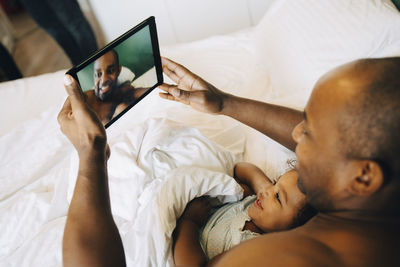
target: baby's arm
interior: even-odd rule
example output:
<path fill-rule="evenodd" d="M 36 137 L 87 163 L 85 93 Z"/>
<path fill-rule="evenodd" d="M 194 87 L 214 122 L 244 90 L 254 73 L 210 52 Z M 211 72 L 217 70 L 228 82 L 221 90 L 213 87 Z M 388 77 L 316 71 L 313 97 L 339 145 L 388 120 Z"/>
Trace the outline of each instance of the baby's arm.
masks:
<path fill-rule="evenodd" d="M 263 171 L 256 166 L 250 163 L 241 162 L 236 164 L 234 170 L 234 177 L 237 182 L 243 186 L 244 190 L 244 197 L 255 193 L 256 194 L 262 190 L 264 190 L 268 187 L 273 186 L 269 178 L 265 175 Z"/>
<path fill-rule="evenodd" d="M 173 235 L 174 241 L 173 249 L 174 257 L 175 266 L 205 266 L 207 259 L 200 245 L 199 238 L 199 228 L 208 221 L 211 206 L 206 198 L 203 197 L 192 200 L 187 206 L 184 212 L 178 221 Z"/>

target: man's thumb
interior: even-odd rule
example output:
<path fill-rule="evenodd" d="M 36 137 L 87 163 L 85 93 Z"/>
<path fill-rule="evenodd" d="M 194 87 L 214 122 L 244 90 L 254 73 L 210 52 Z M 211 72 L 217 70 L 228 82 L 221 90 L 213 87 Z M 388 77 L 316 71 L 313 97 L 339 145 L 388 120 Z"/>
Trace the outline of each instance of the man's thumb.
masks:
<path fill-rule="evenodd" d="M 67 74 L 64 77 L 64 85 L 67 92 L 71 100 L 71 105 L 82 104 L 84 103 L 84 99 L 83 94 L 78 83 L 75 81 L 73 77 Z"/>

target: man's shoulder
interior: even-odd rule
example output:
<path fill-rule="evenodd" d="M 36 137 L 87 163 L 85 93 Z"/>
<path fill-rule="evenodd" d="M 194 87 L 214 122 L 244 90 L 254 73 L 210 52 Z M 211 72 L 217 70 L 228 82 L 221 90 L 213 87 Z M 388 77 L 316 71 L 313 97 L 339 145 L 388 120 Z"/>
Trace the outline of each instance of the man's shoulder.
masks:
<path fill-rule="evenodd" d="M 88 96 L 86 97 L 91 97 L 95 96 L 94 89 L 89 89 L 91 90 L 84 91 L 84 95 Z"/>
<path fill-rule="evenodd" d="M 313 238 L 304 234 L 300 234 L 293 231 L 282 232 L 265 234 L 261 236 L 242 243 L 225 253 L 212 266 L 262 266 L 266 265 L 271 266 L 314 266 L 330 264 L 334 266 L 340 265 L 340 260 L 330 248 L 324 244 Z"/>
<path fill-rule="evenodd" d="M 85 90 L 84 94 L 86 97 L 86 99 L 87 103 L 92 104 L 96 102 L 97 100 L 98 102 L 97 96 L 95 94 L 94 89 L 91 89 L 86 91 Z"/>
<path fill-rule="evenodd" d="M 94 89 L 90 89 L 83 92 L 85 93 L 83 94 L 88 95 L 93 95 L 94 93 Z"/>
<path fill-rule="evenodd" d="M 132 86 L 131 82 L 127 81 L 124 82 L 118 85 L 119 90 L 123 90 L 121 91 L 126 92 L 128 91 L 136 89 Z"/>

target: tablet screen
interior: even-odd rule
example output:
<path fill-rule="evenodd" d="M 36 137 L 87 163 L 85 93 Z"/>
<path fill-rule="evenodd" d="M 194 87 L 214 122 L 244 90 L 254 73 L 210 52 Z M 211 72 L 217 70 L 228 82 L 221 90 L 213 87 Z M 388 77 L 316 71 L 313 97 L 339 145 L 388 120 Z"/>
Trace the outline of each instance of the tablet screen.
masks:
<path fill-rule="evenodd" d="M 86 97 L 87 103 L 95 112 L 106 128 L 114 122 L 138 102 L 153 89 L 162 83 L 162 71 L 157 38 L 155 26 L 154 17 L 151 17 L 126 33 L 89 58 L 75 68 L 71 69 L 68 73 L 74 76 L 78 81 Z"/>

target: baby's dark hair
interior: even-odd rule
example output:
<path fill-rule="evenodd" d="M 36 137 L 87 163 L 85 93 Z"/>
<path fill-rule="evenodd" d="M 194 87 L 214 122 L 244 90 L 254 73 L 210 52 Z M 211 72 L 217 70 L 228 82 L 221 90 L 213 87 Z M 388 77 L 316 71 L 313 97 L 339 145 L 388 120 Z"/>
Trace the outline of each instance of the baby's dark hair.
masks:
<path fill-rule="evenodd" d="M 295 228 L 305 224 L 308 221 L 318 213 L 318 211 L 313 207 L 310 204 L 306 203 L 298 212 L 294 219 L 292 224 L 291 224 L 290 228 Z"/>

